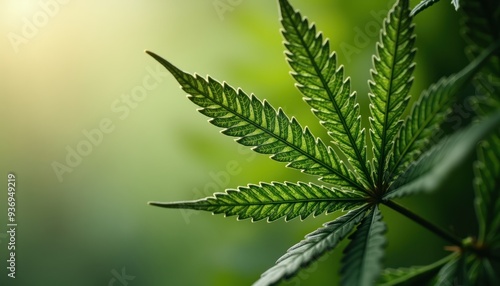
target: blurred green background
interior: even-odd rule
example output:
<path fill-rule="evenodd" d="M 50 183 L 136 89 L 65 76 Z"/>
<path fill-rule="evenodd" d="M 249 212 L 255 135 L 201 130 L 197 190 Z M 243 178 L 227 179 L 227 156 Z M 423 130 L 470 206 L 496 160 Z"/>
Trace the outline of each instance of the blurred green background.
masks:
<path fill-rule="evenodd" d="M 249 285 L 292 245 L 326 221 L 332 220 L 336 215 L 274 223 L 242 221 L 209 214 L 156 208 L 147 205 L 148 200 L 168 201 L 200 198 L 225 189 L 258 182 L 316 180 L 238 146 L 228 137 L 223 136 L 198 113 L 172 78 L 142 51 L 148 49 L 163 56 L 182 69 L 223 80 L 269 101 L 312 129 L 315 134 L 329 141 L 294 86 L 284 59 L 277 1 L 261 0 L 118 1 L 44 0 L 0 0 L 0 56 L 1 70 L 0 85 L 1 169 L 6 183 L 8 171 L 17 175 L 16 280 L 7 277 L 6 189 L 0 193 L 0 285 Z M 315 22 L 330 40 L 332 49 L 337 50 L 339 63 L 345 65 L 365 113 L 367 109 L 367 82 L 381 18 L 394 1 L 294 0 L 292 4 Z M 413 95 L 418 95 L 423 88 L 443 75 L 458 71 L 466 62 L 458 29 L 459 15 L 447 2 L 440 3 L 416 17 L 419 50 Z M 443 242 L 412 222 L 383 208 L 389 227 L 386 266 L 396 266 L 429 263 L 446 254 Z M 470 183 L 470 170 L 464 170 L 462 178 L 441 193 L 412 198 L 402 202 L 416 212 L 463 236 L 474 230 L 470 192 L 461 191 Z M 324 256 L 326 260 L 307 269 L 285 285 L 320 285 L 337 281 L 341 249 Z M 76 149 L 84 156 L 70 155 Z M 439 199 L 453 197 L 444 203 Z"/>

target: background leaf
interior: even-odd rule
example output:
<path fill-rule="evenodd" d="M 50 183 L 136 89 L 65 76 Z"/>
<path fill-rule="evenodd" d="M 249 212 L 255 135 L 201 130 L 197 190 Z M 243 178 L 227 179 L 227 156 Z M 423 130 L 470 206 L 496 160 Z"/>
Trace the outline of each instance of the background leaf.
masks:
<path fill-rule="evenodd" d="M 418 193 L 435 191 L 442 187 L 443 183 L 450 179 L 449 177 L 458 166 L 474 152 L 476 144 L 500 128 L 500 112 L 499 111 L 477 124 L 474 124 L 452 135 L 445 138 L 432 148 L 421 156 L 418 161 L 410 165 L 406 171 L 392 184 L 384 199 L 392 199 Z"/>
<path fill-rule="evenodd" d="M 473 254 L 470 254 L 468 259 L 467 276 L 470 285 L 493 286 L 500 285 L 500 275 L 497 270 L 500 269 L 500 261 L 487 257 L 483 257 L 479 258 Z"/>
<path fill-rule="evenodd" d="M 478 159 L 474 165 L 475 177 L 475 208 L 478 219 L 479 229 L 478 239 L 492 248 L 500 249 L 500 215 L 500 185 L 500 132 L 496 132 L 481 144 L 478 150 Z"/>
<path fill-rule="evenodd" d="M 429 148 L 429 144 L 432 144 L 431 139 L 445 119 L 447 115 L 451 112 L 452 104 L 458 100 L 458 93 L 470 82 L 473 77 L 487 61 L 492 54 L 498 49 L 498 44 L 490 47 L 459 72 L 448 77 L 444 77 L 424 91 L 417 102 L 413 106 L 410 113 L 403 124 L 394 143 L 394 156 L 390 158 L 393 160 L 391 165 L 393 169 L 389 170 L 391 181 L 394 176 L 399 174 L 412 162 L 417 159 L 420 154 Z"/>
<path fill-rule="evenodd" d="M 464 284 L 467 282 L 464 273 L 464 257 L 457 254 L 454 258 L 444 265 L 439 272 L 437 276 L 436 286 L 460 285 L 468 286 Z"/>
<path fill-rule="evenodd" d="M 463 36 L 467 44 L 465 52 L 469 59 L 472 59 L 493 44 L 500 41 L 500 11 L 500 2 L 495 0 L 483 0 L 479 1 L 463 1 L 463 12 L 464 10 L 462 25 Z M 476 79 L 475 82 L 484 94 L 500 99 L 500 51 L 497 51 Z"/>
<path fill-rule="evenodd" d="M 366 199 L 355 193 L 342 191 L 313 184 L 308 184 L 300 182 L 296 184 L 287 182 L 283 184 L 274 182 L 270 184 L 262 183 L 259 185 L 250 185 L 247 187 L 240 187 L 236 190 L 232 189 L 228 190 L 224 193 L 217 193 L 212 197 L 194 201 L 165 203 L 149 202 L 152 205 L 169 208 L 180 208 L 209 211 L 215 214 L 223 214 L 226 216 L 238 216 L 238 219 L 245 219 L 250 218 L 254 221 L 265 219 L 269 221 L 273 221 L 282 217 L 286 220 L 290 220 L 297 217 L 303 219 L 312 214 L 315 216 L 324 213 L 330 213 L 339 210 L 351 209 L 364 203 Z"/>
<path fill-rule="evenodd" d="M 381 277 L 377 285 L 382 286 L 418 286 L 429 285 L 429 284 L 440 270 L 440 268 L 452 259 L 457 255 L 453 254 L 444 258 L 429 265 L 421 266 L 415 266 L 407 268 L 397 268 L 395 269 L 391 268 L 385 269 L 382 273 Z"/>

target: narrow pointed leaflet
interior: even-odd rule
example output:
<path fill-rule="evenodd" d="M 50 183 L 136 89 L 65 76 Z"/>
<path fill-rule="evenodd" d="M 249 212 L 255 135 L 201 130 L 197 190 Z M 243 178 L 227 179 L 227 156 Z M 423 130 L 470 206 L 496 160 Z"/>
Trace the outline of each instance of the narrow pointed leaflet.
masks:
<path fill-rule="evenodd" d="M 366 199 L 355 193 L 338 190 L 300 182 L 296 184 L 287 182 L 283 184 L 275 182 L 270 184 L 262 183 L 259 185 L 250 185 L 247 187 L 239 187 L 238 190 L 228 190 L 224 193 L 217 193 L 212 197 L 193 201 L 166 203 L 149 202 L 150 204 L 162 207 L 171 208 L 179 208 L 209 211 L 215 214 L 223 214 L 226 216 L 232 216 L 236 215 L 239 219 L 245 219 L 250 218 L 254 221 L 265 219 L 269 221 L 273 221 L 283 217 L 288 220 L 298 217 L 303 220 L 311 214 L 315 216 L 324 213 L 330 213 L 339 210 L 345 210 L 360 206 L 365 203 Z"/>
<path fill-rule="evenodd" d="M 373 145 L 374 157 L 374 176 L 378 188 L 385 189 L 386 172 L 388 168 L 393 142 L 401 125 L 401 116 L 405 109 L 409 100 L 409 92 L 413 80 L 412 75 L 414 68 L 413 59 L 415 55 L 414 43 L 416 38 L 413 33 L 414 27 L 410 15 L 408 0 L 399 0 L 389 13 L 388 17 L 384 22 L 383 29 L 380 35 L 380 40 L 377 44 L 377 55 L 373 60 L 372 81 L 369 82 L 370 90 L 371 129 L 370 131 Z"/>
<path fill-rule="evenodd" d="M 169 62 L 157 55 L 148 51 L 148 53 L 163 65 L 176 79 L 188 94 L 191 101 L 201 107 L 198 111 L 211 118 L 210 123 L 219 127 L 223 128 L 222 133 L 238 138 L 237 142 L 243 145 L 254 147 L 253 150 L 259 153 L 270 154 L 272 159 L 282 162 L 286 162 L 288 167 L 298 169 L 310 174 L 320 176 L 322 180 L 336 186 L 352 189 L 363 189 L 354 176 L 336 156 L 330 147 L 326 147 L 322 141 L 313 136 L 308 128 L 303 129 L 294 118 L 289 119 L 280 108 L 277 112 L 267 101 L 261 101 L 254 96 L 249 96 L 240 90 L 235 90 L 227 84 L 222 84 L 211 78 L 205 79 L 197 75 L 193 76 L 180 70 Z"/>
<path fill-rule="evenodd" d="M 466 285 L 461 283 L 465 281 L 458 281 L 459 274 L 463 270 L 461 266 L 462 266 L 463 262 L 463 256 L 455 255 L 455 257 L 442 267 L 437 276 L 436 280 L 435 285 L 441 286 L 450 285 Z"/>
<path fill-rule="evenodd" d="M 419 13 L 431 6 L 440 1 L 438 0 L 423 0 L 415 6 L 412 10 L 411 12 L 411 16 L 414 16 Z"/>
<path fill-rule="evenodd" d="M 291 277 L 295 274 L 302 268 L 317 260 L 321 256 L 338 245 L 355 227 L 363 218 L 369 206 L 365 206 L 354 210 L 332 221 L 327 223 L 321 228 L 307 235 L 304 240 L 293 246 L 289 249 L 286 254 L 279 258 L 275 265 L 262 274 L 261 278 L 252 285 L 255 286 L 262 286 L 275 285 L 283 280 Z"/>
<path fill-rule="evenodd" d="M 451 260 L 456 258 L 456 254 L 454 253 L 444 258 L 429 265 L 421 266 L 416 266 L 404 268 L 399 268 L 395 269 L 391 268 L 384 270 L 377 284 L 379 286 L 386 286 L 409 285 L 429 285 L 443 266 Z"/>
<path fill-rule="evenodd" d="M 500 216 L 497 216 L 500 212 L 500 130 L 499 130 L 482 143 L 478 149 L 478 159 L 474 167 L 475 175 L 475 190 L 476 196 L 475 203 L 475 207 L 479 228 L 478 240 L 493 249 L 500 253 Z"/>
<path fill-rule="evenodd" d="M 344 251 L 342 262 L 341 275 L 342 273 L 341 285 L 347 286 L 356 285 L 362 286 L 367 285 L 374 285 L 380 274 L 382 267 L 382 259 L 384 255 L 384 248 L 386 243 L 386 239 L 384 235 L 386 231 L 386 225 L 382 220 L 382 216 L 378 206 L 374 206 L 372 211 L 365 217 L 351 237 L 351 241 Z"/>
<path fill-rule="evenodd" d="M 314 113 L 327 130 L 333 141 L 346 156 L 364 185 L 369 186 L 370 173 L 367 167 L 365 133 L 361 126 L 361 120 L 359 106 L 356 101 L 355 94 L 350 92 L 350 80 L 344 78 L 343 67 L 337 67 L 337 61 L 335 53 L 330 52 L 328 39 L 324 41 L 321 33 L 317 33 L 314 25 L 309 26 L 308 21 L 285 0 L 280 0 L 280 4 L 283 28 L 282 33 L 286 41 L 285 45 L 288 50 L 286 54 L 290 65 L 294 71 L 292 74 L 298 84 L 299 89 L 305 97 L 305 101 L 312 107 Z"/>

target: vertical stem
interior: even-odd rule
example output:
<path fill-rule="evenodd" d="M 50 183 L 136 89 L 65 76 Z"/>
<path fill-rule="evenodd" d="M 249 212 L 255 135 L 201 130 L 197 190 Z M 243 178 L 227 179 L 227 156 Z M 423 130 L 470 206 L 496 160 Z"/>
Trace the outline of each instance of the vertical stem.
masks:
<path fill-rule="evenodd" d="M 452 234 L 445 230 L 435 225 L 414 213 L 402 206 L 392 201 L 384 201 L 383 204 L 396 211 L 404 215 L 415 222 L 447 241 L 454 245 L 462 247 L 462 241 L 458 238 Z"/>

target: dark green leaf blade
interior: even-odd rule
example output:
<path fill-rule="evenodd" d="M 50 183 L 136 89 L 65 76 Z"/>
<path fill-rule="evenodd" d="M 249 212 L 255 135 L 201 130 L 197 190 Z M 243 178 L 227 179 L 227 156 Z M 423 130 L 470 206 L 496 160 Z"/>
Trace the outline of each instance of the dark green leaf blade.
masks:
<path fill-rule="evenodd" d="M 384 199 L 392 199 L 423 192 L 430 192 L 438 190 L 454 171 L 465 160 L 475 151 L 477 144 L 491 134 L 500 130 L 500 111 L 477 123 L 472 125 L 445 138 L 428 151 L 421 156 L 418 161 L 410 165 L 406 171 L 397 178 L 395 182 L 391 185 L 388 192 L 384 195 Z"/>
<path fill-rule="evenodd" d="M 200 112 L 211 118 L 210 123 L 222 128 L 222 133 L 238 138 L 237 142 L 243 145 L 252 147 L 255 152 L 271 155 L 272 159 L 282 162 L 286 162 L 288 167 L 298 169 L 309 174 L 320 176 L 322 181 L 341 187 L 363 191 L 364 189 L 357 179 L 336 156 L 330 147 L 326 147 L 324 143 L 312 135 L 308 128 L 303 129 L 294 118 L 290 119 L 280 108 L 277 112 L 267 101 L 261 101 L 254 96 L 248 96 L 241 90 L 236 90 L 227 84 L 222 84 L 211 78 L 205 79 L 197 75 L 193 76 L 180 70 L 169 62 L 154 53 L 147 51 L 147 53 L 161 63 L 175 78 L 179 82 L 191 101 L 201 107 Z"/>
<path fill-rule="evenodd" d="M 487 285 L 500 285 L 500 274 L 498 270 L 499 268 L 500 270 L 500 261 L 498 261 L 498 256 L 496 261 L 492 259 L 487 258 L 487 259 L 480 260 L 482 268 L 481 270 L 482 272 L 480 277 L 485 277 L 484 280 L 488 282 L 484 284 Z"/>
<path fill-rule="evenodd" d="M 409 93 L 413 80 L 412 74 L 415 66 L 413 60 L 416 51 L 414 47 L 415 38 L 414 27 L 410 14 L 408 0 L 400 0 L 395 5 L 384 22 L 377 48 L 377 55 L 373 60 L 372 79 L 369 83 L 370 89 L 370 108 L 372 116 L 370 119 L 371 127 L 370 131 L 373 145 L 375 176 L 377 186 L 382 188 L 385 172 L 390 162 L 389 159 L 393 142 L 401 125 L 401 116 L 405 109 L 410 98 Z"/>
<path fill-rule="evenodd" d="M 500 274 L 497 269 L 500 269 L 500 261 L 487 257 L 482 257 L 479 259 L 473 254 L 466 255 L 468 259 L 467 270 L 467 276 L 469 285 L 494 286 L 500 285 Z"/>
<path fill-rule="evenodd" d="M 347 210 L 361 205 L 365 203 L 366 199 L 358 194 L 306 183 L 300 182 L 296 184 L 288 182 L 282 183 L 273 182 L 271 183 L 261 183 L 258 185 L 250 185 L 236 189 L 230 189 L 223 193 L 215 193 L 213 197 L 192 201 L 166 203 L 154 202 L 150 202 L 151 205 L 168 208 L 179 208 L 208 211 L 217 214 L 223 214 L 226 216 L 236 216 L 240 219 L 246 219 L 250 218 L 254 221 L 265 219 L 269 221 L 273 221 L 283 217 L 288 221 L 297 217 L 304 219 L 311 214 L 315 216 L 325 213 L 330 213 L 339 210 Z"/>
<path fill-rule="evenodd" d="M 399 174 L 425 150 L 430 143 L 430 139 L 451 111 L 452 105 L 458 98 L 457 94 L 469 83 L 472 78 L 484 65 L 492 54 L 498 49 L 498 45 L 490 47 L 458 73 L 443 78 L 423 92 L 419 99 L 412 108 L 411 112 L 405 120 L 394 143 L 392 161 L 391 165 L 393 169 L 389 171 L 389 182 L 398 174 Z"/>
<path fill-rule="evenodd" d="M 350 92 L 350 80 L 344 78 L 343 66 L 337 67 L 337 61 L 336 54 L 330 52 L 328 39 L 324 41 L 321 33 L 317 33 L 314 25 L 310 26 L 308 20 L 302 16 L 299 12 L 294 10 L 287 0 L 280 0 L 281 13 L 282 33 L 286 41 L 285 45 L 288 51 L 286 55 L 289 63 L 294 71 L 292 74 L 297 82 L 298 89 L 303 93 L 305 101 L 312 107 L 313 112 L 327 130 L 333 141 L 346 156 L 366 186 L 370 178 L 370 173 L 367 166 L 365 130 L 361 127 L 361 117 L 355 94 Z"/>
<path fill-rule="evenodd" d="M 386 244 L 386 239 L 384 235 L 386 231 L 386 226 L 382 219 L 381 211 L 375 206 L 372 212 L 366 216 L 351 237 L 351 241 L 344 251 L 344 255 L 342 261 L 341 276 L 341 285 L 350 286 L 363 286 L 374 285 L 378 278 L 382 269 L 382 259 L 384 255 L 384 248 Z"/>
<path fill-rule="evenodd" d="M 478 220 L 479 230 L 478 240 L 490 247 L 500 249 L 500 194 L 500 132 L 498 132 L 483 142 L 478 149 L 478 158 L 474 165 L 475 177 L 475 209 Z"/>
<path fill-rule="evenodd" d="M 464 38 L 467 45 L 465 51 L 467 56 L 471 60 L 500 39 L 500 17 L 498 17 L 500 10 L 500 1 L 494 0 L 485 0 L 483 1 L 463 1 L 463 20 L 461 23 Z M 486 66 L 476 78 L 475 82 L 477 87 L 484 93 L 493 98 L 500 99 L 500 52 L 497 52 L 491 59 Z"/>
<path fill-rule="evenodd" d="M 288 250 L 286 254 L 279 258 L 275 265 L 262 274 L 261 278 L 252 285 L 255 286 L 260 286 L 275 285 L 283 280 L 291 277 L 302 268 L 307 266 L 316 260 L 328 251 L 334 249 L 354 228 L 363 218 L 369 206 L 365 206 L 354 210 L 332 221 L 327 223 L 321 228 L 307 235 L 304 240 L 293 246 Z"/>
<path fill-rule="evenodd" d="M 417 286 L 428 285 L 440 270 L 441 267 L 447 263 L 457 255 L 453 254 L 444 258 L 429 265 L 421 266 L 415 266 L 407 268 L 399 268 L 395 269 L 389 268 L 383 271 L 380 279 L 377 284 L 379 286 Z"/>
<path fill-rule="evenodd" d="M 437 276 L 436 286 L 459 285 L 461 285 L 459 281 L 460 272 L 463 265 L 463 257 L 458 255 L 454 255 L 456 256 L 452 259 L 442 267 Z"/>

